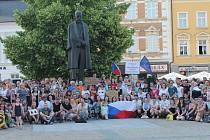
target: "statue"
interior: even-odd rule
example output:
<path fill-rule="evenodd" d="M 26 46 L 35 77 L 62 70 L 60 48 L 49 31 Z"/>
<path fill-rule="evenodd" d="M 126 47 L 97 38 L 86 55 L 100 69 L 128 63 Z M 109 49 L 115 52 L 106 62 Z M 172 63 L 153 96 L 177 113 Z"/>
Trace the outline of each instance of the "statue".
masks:
<path fill-rule="evenodd" d="M 75 18 L 76 20 L 71 23 L 68 28 L 68 41 L 67 45 L 68 55 L 68 68 L 70 71 L 70 80 L 74 80 L 74 81 L 78 80 L 79 81 L 83 81 L 84 73 L 84 69 L 91 70 L 92 68 L 90 53 L 90 48 L 89 39 L 88 28 L 87 24 L 83 22 L 82 17 L 82 12 L 80 11 L 76 11 L 75 14 Z"/>

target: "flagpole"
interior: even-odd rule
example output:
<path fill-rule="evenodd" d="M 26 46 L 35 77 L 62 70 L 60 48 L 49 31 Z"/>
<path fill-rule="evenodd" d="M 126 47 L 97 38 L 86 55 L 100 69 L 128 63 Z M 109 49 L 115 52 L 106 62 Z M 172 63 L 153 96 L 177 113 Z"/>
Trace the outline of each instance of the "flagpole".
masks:
<path fill-rule="evenodd" d="M 112 78 L 111 79 L 112 76 L 112 71 L 110 74 L 110 81 Z"/>

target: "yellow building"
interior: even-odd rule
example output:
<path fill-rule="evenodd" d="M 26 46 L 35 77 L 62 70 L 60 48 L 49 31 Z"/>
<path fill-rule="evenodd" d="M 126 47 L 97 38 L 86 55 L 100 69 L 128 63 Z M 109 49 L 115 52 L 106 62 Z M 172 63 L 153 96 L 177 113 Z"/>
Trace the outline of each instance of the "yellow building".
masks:
<path fill-rule="evenodd" d="M 172 24 L 173 38 L 173 62 L 171 66 L 171 71 L 178 72 L 184 74 L 188 76 L 201 71 L 206 71 L 210 72 L 210 0 L 172 0 L 172 14 L 173 20 Z"/>

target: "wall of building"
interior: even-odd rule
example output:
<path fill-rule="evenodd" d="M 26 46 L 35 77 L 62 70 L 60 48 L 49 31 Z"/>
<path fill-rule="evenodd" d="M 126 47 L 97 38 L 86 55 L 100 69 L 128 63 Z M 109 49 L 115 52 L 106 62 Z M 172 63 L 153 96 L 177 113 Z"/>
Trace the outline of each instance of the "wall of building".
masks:
<path fill-rule="evenodd" d="M 22 76 L 23 76 L 17 68 L 17 67 L 13 65 L 11 61 L 8 59 L 7 58 L 5 53 L 4 52 L 4 46 L 1 42 L 0 44 L 0 80 L 11 79 L 18 79 Z M 22 29 L 14 22 L 7 22 L 3 23 L 0 23 L 0 37 L 4 38 L 8 36 L 15 35 L 17 31 L 21 31 Z"/>
<path fill-rule="evenodd" d="M 210 71 L 209 67 L 210 61 L 210 20 L 209 22 L 210 16 L 210 1 L 208 0 L 173 0 L 172 6 L 173 20 L 173 54 L 174 62 L 172 65 L 172 70 L 176 72 L 183 72 L 187 75 L 191 75 L 198 72 L 203 71 Z M 201 11 L 199 12 L 205 11 L 207 14 L 206 19 L 207 23 L 207 27 L 198 27 L 197 22 L 197 12 Z M 187 16 L 188 14 L 187 22 L 188 26 L 185 28 L 180 28 L 178 22 L 180 20 L 179 16 L 180 14 L 178 13 L 182 13 L 184 12 Z M 206 54 L 202 55 L 199 54 L 199 40 L 204 40 L 202 39 L 206 40 L 207 50 L 206 49 Z M 181 55 L 184 52 L 180 52 L 181 47 L 180 46 L 181 42 L 185 42 L 186 40 L 187 48 L 187 54 Z"/>
<path fill-rule="evenodd" d="M 119 2 L 127 2 L 131 4 L 122 22 L 123 25 L 128 27 L 131 28 L 135 29 L 135 33 L 133 38 L 134 40 L 134 45 L 130 47 L 127 51 L 128 52 L 123 55 L 122 63 L 125 63 L 127 61 L 137 61 L 144 56 L 146 56 L 152 64 L 157 65 L 157 67 L 161 66 L 161 64 L 165 64 L 169 65 L 172 61 L 172 47 L 171 24 L 171 1 L 169 0 L 135 0 L 129 1 L 124 0 Z M 153 5 L 152 8 L 153 6 L 154 13 L 149 10 L 149 5 Z M 149 41 L 150 37 L 155 38 L 155 43 L 150 43 L 153 41 Z M 163 72 L 164 73 L 168 72 L 169 70 L 168 68 L 167 71 Z M 154 3 L 149 3 L 152 2 Z"/>

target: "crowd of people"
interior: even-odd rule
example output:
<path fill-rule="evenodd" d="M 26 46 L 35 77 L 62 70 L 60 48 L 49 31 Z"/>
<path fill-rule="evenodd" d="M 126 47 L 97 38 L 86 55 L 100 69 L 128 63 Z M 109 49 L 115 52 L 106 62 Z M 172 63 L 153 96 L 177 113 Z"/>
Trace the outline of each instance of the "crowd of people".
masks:
<path fill-rule="evenodd" d="M 0 83 L 0 128 L 9 128 L 13 127 L 22 128 L 24 123 L 37 124 L 53 124 L 57 122 L 61 123 L 63 122 L 74 121 L 80 123 L 85 123 L 89 120 L 94 119 L 109 119 L 108 110 L 108 104 L 110 103 L 122 101 L 130 101 L 135 103 L 136 107 L 136 118 L 165 118 L 169 120 L 185 120 L 202 122 L 204 121 L 208 121 L 210 114 L 210 95 L 209 91 L 210 83 L 209 79 L 203 78 L 203 80 L 196 79 L 190 80 L 182 80 L 178 78 L 174 80 L 159 79 L 152 82 L 149 82 L 144 79 L 134 80 L 127 76 L 115 78 L 112 78 L 103 76 L 94 84 L 86 83 L 81 81 L 77 82 L 73 81 L 69 83 L 59 78 L 57 79 L 53 78 L 45 79 L 41 81 L 30 80 L 20 81 L 14 83 L 10 80 L 5 80 Z M 117 91 L 116 96 L 110 97 L 106 93 L 111 90 Z"/>

